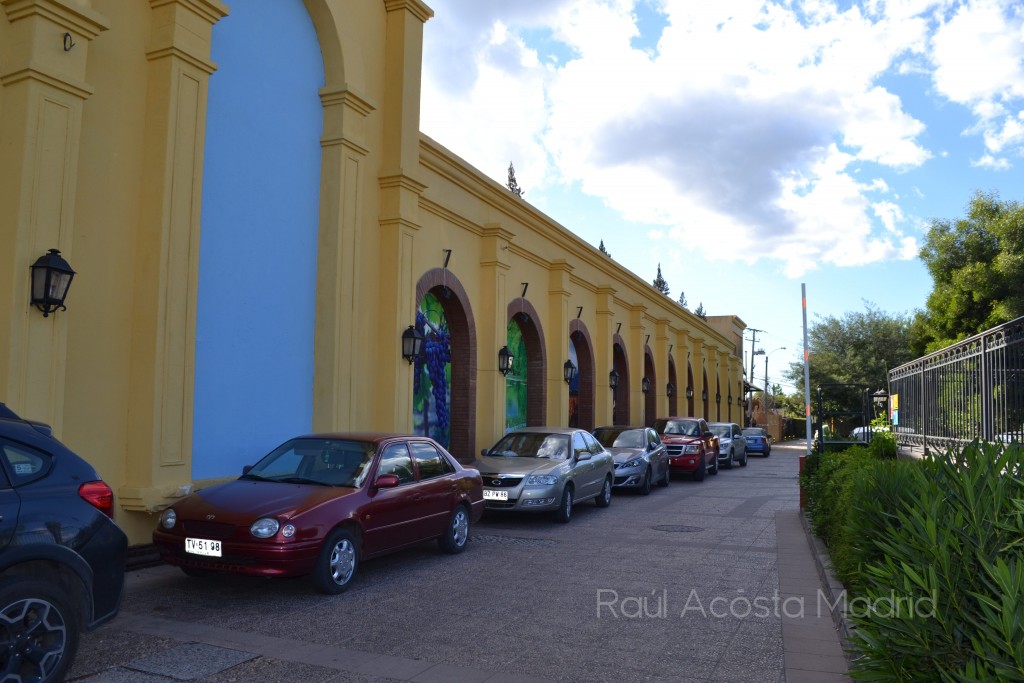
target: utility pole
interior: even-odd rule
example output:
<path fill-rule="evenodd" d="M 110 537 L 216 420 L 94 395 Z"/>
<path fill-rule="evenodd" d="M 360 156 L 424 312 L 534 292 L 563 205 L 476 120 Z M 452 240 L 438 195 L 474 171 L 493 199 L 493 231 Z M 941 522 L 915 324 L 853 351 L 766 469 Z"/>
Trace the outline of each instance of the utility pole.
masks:
<path fill-rule="evenodd" d="M 764 330 L 753 328 L 746 328 L 752 333 L 750 359 L 750 383 L 753 384 L 754 380 L 754 360 L 756 345 L 756 336 L 758 332 L 764 332 Z"/>

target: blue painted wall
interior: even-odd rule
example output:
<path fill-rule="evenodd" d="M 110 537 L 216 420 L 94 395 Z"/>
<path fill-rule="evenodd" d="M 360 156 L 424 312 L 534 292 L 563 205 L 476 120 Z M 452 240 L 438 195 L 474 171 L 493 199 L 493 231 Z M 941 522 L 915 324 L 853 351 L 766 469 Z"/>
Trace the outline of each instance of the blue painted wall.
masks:
<path fill-rule="evenodd" d="M 198 295 L 192 477 L 197 479 L 239 474 L 243 465 L 252 463 L 288 437 L 311 430 L 312 410 L 316 257 L 322 112 L 317 90 L 324 85 L 323 64 L 315 31 L 301 0 L 246 0 L 230 3 L 230 14 L 214 26 L 212 56 L 219 69 L 211 76 L 206 137 Z"/>

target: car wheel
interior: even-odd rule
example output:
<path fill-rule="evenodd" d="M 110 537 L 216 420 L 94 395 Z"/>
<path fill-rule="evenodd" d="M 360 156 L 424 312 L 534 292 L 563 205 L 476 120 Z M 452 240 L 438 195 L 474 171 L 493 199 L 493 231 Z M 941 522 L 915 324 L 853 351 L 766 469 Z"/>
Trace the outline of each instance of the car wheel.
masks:
<path fill-rule="evenodd" d="M 650 467 L 648 467 L 645 472 L 643 480 L 639 489 L 639 493 L 645 496 L 650 494 L 651 490 L 651 479 L 652 475 Z"/>
<path fill-rule="evenodd" d="M 707 472 L 706 465 L 706 457 L 702 453 L 701 461 L 696 469 L 693 474 L 694 481 L 701 482 L 705 479 L 706 473 Z"/>
<path fill-rule="evenodd" d="M 464 505 L 460 504 L 456 508 L 452 515 L 449 525 L 445 534 L 437 539 L 442 551 L 449 554 L 457 554 L 464 550 L 468 542 L 470 523 L 470 517 L 468 511 Z"/>
<path fill-rule="evenodd" d="M 214 572 L 211 570 L 192 567 L 181 566 L 180 568 L 183 573 L 192 578 L 203 578 L 211 576 Z"/>
<path fill-rule="evenodd" d="M 741 461 L 740 464 L 741 467 L 746 467 L 748 463 L 748 454 L 746 450 L 744 450 L 743 456 Z"/>
<path fill-rule="evenodd" d="M 669 486 L 671 473 L 668 465 L 666 462 L 664 469 L 663 477 L 659 480 L 658 485 L 662 487 L 666 487 Z"/>
<path fill-rule="evenodd" d="M 764 457 L 770 457 L 771 453 L 771 449 L 769 447 L 765 452 Z"/>
<path fill-rule="evenodd" d="M 610 505 L 612 496 L 612 480 L 610 474 L 605 480 L 601 491 L 595 500 L 596 507 L 606 508 Z"/>
<path fill-rule="evenodd" d="M 311 576 L 315 587 L 321 592 L 328 594 L 340 594 L 349 588 L 356 574 L 359 559 L 358 544 L 352 533 L 343 529 L 339 529 L 330 534 L 322 547 Z"/>
<path fill-rule="evenodd" d="M 716 452 L 713 457 L 713 464 L 711 470 L 708 472 L 712 475 L 717 475 L 719 471 L 719 461 Z"/>
<path fill-rule="evenodd" d="M 58 587 L 33 579 L 15 579 L 0 591 L 0 630 L 3 634 L 0 644 L 0 670 L 16 676 L 10 680 L 29 680 L 50 683 L 63 681 L 77 650 L 79 638 L 79 627 L 71 599 Z"/>
<path fill-rule="evenodd" d="M 731 469 L 733 465 L 734 461 L 734 451 L 730 450 L 728 458 L 724 466 L 727 469 Z"/>
<path fill-rule="evenodd" d="M 573 505 L 573 491 L 572 487 L 567 485 L 564 489 L 559 507 L 555 513 L 556 521 L 563 523 L 567 523 L 571 520 Z"/>

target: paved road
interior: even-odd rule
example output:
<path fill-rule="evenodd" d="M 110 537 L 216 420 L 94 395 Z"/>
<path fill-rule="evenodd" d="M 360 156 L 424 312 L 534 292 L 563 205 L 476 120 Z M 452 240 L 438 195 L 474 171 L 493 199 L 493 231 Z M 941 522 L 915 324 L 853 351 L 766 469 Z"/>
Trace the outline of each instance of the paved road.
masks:
<path fill-rule="evenodd" d="M 486 515 L 473 529 L 470 547 L 461 556 L 442 555 L 432 543 L 364 564 L 350 592 L 331 598 L 314 593 L 307 580 L 267 580 L 228 576 L 194 580 L 167 566 L 129 572 L 126 600 L 119 618 L 85 637 L 70 678 L 79 681 L 150 683 L 178 680 L 295 682 L 412 680 L 419 681 L 691 681 L 784 682 L 790 655 L 783 647 L 783 614 L 779 615 L 779 563 L 775 514 L 796 520 L 798 457 L 805 447 L 800 443 L 776 445 L 770 458 L 751 458 L 748 467 L 724 470 L 700 483 L 680 478 L 646 496 L 617 492 L 608 510 L 582 503 L 567 526 L 543 516 Z M 820 619 L 806 633 L 829 630 Z"/>

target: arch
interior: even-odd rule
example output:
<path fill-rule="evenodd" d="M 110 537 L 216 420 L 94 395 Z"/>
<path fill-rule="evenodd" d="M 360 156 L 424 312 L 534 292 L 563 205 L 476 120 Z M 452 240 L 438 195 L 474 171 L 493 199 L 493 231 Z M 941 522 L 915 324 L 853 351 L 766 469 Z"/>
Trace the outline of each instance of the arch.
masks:
<path fill-rule="evenodd" d="M 721 406 L 722 398 L 720 389 L 721 389 L 720 375 L 716 371 L 716 391 L 715 395 L 716 411 L 716 421 L 721 421 Z"/>
<path fill-rule="evenodd" d="M 669 355 L 668 366 L 668 383 L 673 386 L 673 390 L 668 398 L 668 409 L 669 415 L 674 416 L 677 414 L 678 402 L 678 397 L 680 389 L 677 379 L 676 365 L 673 358 Z"/>
<path fill-rule="evenodd" d="M 475 321 L 467 292 L 457 277 L 445 268 L 434 268 L 423 274 L 416 285 L 416 306 L 420 303 L 428 293 L 434 293 L 442 305 L 448 324 L 451 337 L 451 391 L 449 412 L 450 416 L 450 438 L 449 451 L 461 462 L 467 463 L 473 461 L 475 448 L 477 360 L 477 343 L 475 331 Z"/>
<path fill-rule="evenodd" d="M 594 353 L 594 348 L 590 334 L 585 324 L 578 319 L 573 319 L 569 324 L 570 338 L 570 343 L 574 346 L 578 361 L 578 369 L 577 382 L 578 389 L 577 404 L 577 427 L 591 431 L 596 427 L 595 416 L 596 363 Z"/>
<path fill-rule="evenodd" d="M 630 425 L 630 383 L 628 357 L 625 344 L 620 335 L 616 334 L 613 337 L 613 369 L 619 374 L 618 387 L 612 392 L 613 398 L 613 425 Z"/>
<path fill-rule="evenodd" d="M 701 416 L 706 420 L 710 419 L 709 406 L 709 397 L 707 373 L 706 367 L 702 370 L 703 376 L 703 387 L 701 395 L 703 406 L 703 411 Z"/>
<path fill-rule="evenodd" d="M 658 381 L 654 361 L 653 354 L 649 346 L 644 346 L 644 376 L 648 378 L 649 382 L 649 389 L 644 396 L 644 411 L 643 422 L 644 426 L 652 426 L 656 415 L 657 409 Z"/>
<path fill-rule="evenodd" d="M 692 367 L 689 361 L 687 361 L 687 389 L 688 393 L 687 400 L 687 416 L 695 416 L 694 392 L 695 394 Z"/>
<path fill-rule="evenodd" d="M 521 330 L 526 350 L 526 372 L 527 394 L 526 419 L 527 426 L 537 426 L 544 425 L 546 421 L 546 346 L 539 315 L 533 305 L 526 298 L 518 297 L 510 302 L 507 308 L 507 323 L 515 321 Z"/>
<path fill-rule="evenodd" d="M 338 27 L 343 25 L 344 19 L 334 16 L 341 9 L 325 0 L 303 0 L 307 12 L 312 22 L 318 41 L 324 67 L 326 86 L 342 87 L 352 79 L 346 75 L 344 53 Z"/>

